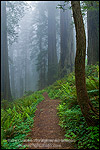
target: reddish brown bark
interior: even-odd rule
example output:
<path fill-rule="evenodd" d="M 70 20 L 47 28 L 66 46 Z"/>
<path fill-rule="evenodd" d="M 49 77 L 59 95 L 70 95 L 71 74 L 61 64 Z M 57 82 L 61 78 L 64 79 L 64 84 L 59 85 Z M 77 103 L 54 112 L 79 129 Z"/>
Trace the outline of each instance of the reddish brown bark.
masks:
<path fill-rule="evenodd" d="M 79 104 L 83 115 L 88 125 L 91 126 L 91 125 L 93 126 L 97 124 L 97 120 L 94 118 L 92 117 L 97 115 L 97 113 L 95 109 L 92 105 L 90 101 L 88 96 L 86 87 L 85 72 L 85 64 L 86 48 L 86 39 L 84 26 L 81 10 L 80 5 L 80 1 L 71 1 L 72 8 L 73 12 L 73 16 L 76 30 L 76 50 L 75 67 L 75 74 L 76 86 L 77 96 L 78 104 Z"/>

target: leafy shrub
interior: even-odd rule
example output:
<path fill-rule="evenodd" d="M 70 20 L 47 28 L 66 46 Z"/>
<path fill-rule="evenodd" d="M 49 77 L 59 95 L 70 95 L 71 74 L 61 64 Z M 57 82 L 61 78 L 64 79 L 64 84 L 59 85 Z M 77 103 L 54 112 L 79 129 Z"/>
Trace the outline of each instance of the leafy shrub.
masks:
<path fill-rule="evenodd" d="M 79 132 L 79 134 L 76 138 L 78 144 L 78 148 L 80 149 L 84 148 L 82 149 L 88 149 L 86 148 L 91 149 L 99 149 L 99 125 L 95 126 L 94 127 L 92 126 L 83 128 L 82 132 Z"/>
<path fill-rule="evenodd" d="M 87 65 L 86 68 L 86 77 L 91 76 L 99 77 L 99 67 L 98 63 L 94 65 Z"/>

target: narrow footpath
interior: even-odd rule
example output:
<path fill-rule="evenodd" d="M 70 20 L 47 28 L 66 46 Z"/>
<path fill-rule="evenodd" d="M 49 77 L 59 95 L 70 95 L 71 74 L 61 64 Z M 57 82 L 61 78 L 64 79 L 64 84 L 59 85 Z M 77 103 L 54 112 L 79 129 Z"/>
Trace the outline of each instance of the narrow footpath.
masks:
<path fill-rule="evenodd" d="M 28 140 L 30 141 L 23 143 L 29 145 L 29 148 L 26 149 L 75 149 L 74 146 L 74 142 L 72 140 L 66 141 L 64 141 L 65 137 L 64 134 L 65 134 L 63 129 L 58 125 L 59 123 L 59 117 L 57 115 L 57 107 L 60 102 L 60 100 L 53 100 L 49 98 L 47 92 L 44 92 L 43 95 L 45 99 L 41 102 L 38 104 L 37 109 L 35 113 L 34 124 L 34 128 L 33 126 L 32 130 L 28 136 L 29 137 L 31 137 L 31 140 Z"/>

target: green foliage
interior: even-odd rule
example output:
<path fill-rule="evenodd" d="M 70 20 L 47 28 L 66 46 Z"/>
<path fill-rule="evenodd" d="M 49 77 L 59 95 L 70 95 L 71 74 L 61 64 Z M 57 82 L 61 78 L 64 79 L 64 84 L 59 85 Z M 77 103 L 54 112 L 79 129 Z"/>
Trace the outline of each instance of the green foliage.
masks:
<path fill-rule="evenodd" d="M 58 111 L 58 115 L 60 119 L 59 125 L 63 128 L 64 128 L 66 133 L 65 135 L 66 139 L 75 139 L 76 143 L 76 147 L 79 149 L 99 149 L 99 127 L 98 125 L 94 127 L 93 126 L 89 127 L 88 127 L 84 118 L 81 112 L 80 106 L 78 105 L 77 100 L 76 90 L 75 83 L 75 77 L 74 73 L 70 73 L 70 74 L 63 78 L 64 79 L 59 80 L 52 85 L 47 88 L 40 91 L 35 92 L 27 97 L 26 95 L 19 99 L 18 99 L 11 103 L 7 103 L 6 99 L 2 101 L 1 116 L 1 141 L 2 149 L 17 149 L 21 148 L 26 149 L 26 145 L 22 146 L 23 140 L 25 139 L 33 124 L 34 120 L 33 121 L 35 110 L 36 112 L 36 107 L 40 101 L 41 102 L 44 99 L 42 95 L 43 92 L 47 91 L 51 99 L 60 99 L 61 101 L 57 109 Z M 90 99 L 94 107 L 99 111 L 99 69 L 98 65 L 92 65 L 90 66 L 86 66 L 86 83 L 89 96 Z"/>
<path fill-rule="evenodd" d="M 78 147 L 79 149 L 83 149 L 81 148 L 88 149 L 86 148 L 93 149 L 99 149 L 99 126 L 98 125 L 96 126 L 92 127 L 94 126 L 86 127 L 85 126 L 84 130 L 81 130 L 84 132 L 79 132 L 79 136 L 77 136 L 76 141 L 77 139 Z"/>
<path fill-rule="evenodd" d="M 16 41 L 18 37 L 18 33 L 16 29 L 16 28 L 19 29 L 19 23 L 18 25 L 19 20 L 23 17 L 25 13 L 25 9 L 29 9 L 28 3 L 23 1 L 21 2 L 19 1 L 15 2 L 17 1 L 13 1 L 13 4 L 11 1 L 7 1 L 7 26 L 8 40 L 9 42 L 7 43 L 11 44 L 15 41 Z"/>
<path fill-rule="evenodd" d="M 18 149 L 19 147 L 22 148 L 26 148 L 26 146 L 22 146 L 23 141 L 27 135 L 28 132 L 30 132 L 30 127 L 34 126 L 33 125 L 34 120 L 33 119 L 35 114 L 36 108 L 36 107 L 40 101 L 41 102 L 44 98 L 42 95 L 43 91 L 39 91 L 35 92 L 29 96 L 23 96 L 22 98 L 18 99 L 11 103 L 7 103 L 6 100 L 4 100 L 2 101 L 1 118 L 1 143 L 2 149 Z"/>
<path fill-rule="evenodd" d="M 98 63 L 94 65 L 87 65 L 86 68 L 86 77 L 91 76 L 99 77 L 99 63 Z"/>
<path fill-rule="evenodd" d="M 64 79 L 59 80 L 52 85 L 50 86 L 46 89 L 51 99 L 61 99 L 61 103 L 59 105 L 57 109 L 58 111 L 58 115 L 60 119 L 59 125 L 63 128 L 64 128 L 66 133 L 65 136 L 66 138 L 64 139 L 75 139 L 76 143 L 76 147 L 79 149 L 99 149 L 99 127 L 98 125 L 94 127 L 93 126 L 89 127 L 88 127 L 84 118 L 81 111 L 80 107 L 77 102 L 76 88 L 75 85 L 75 77 L 74 73 L 70 73 L 70 74 L 63 78 Z M 99 111 L 99 66 L 97 65 L 93 65 L 89 66 L 86 66 L 86 84 L 89 97 L 94 107 Z"/>

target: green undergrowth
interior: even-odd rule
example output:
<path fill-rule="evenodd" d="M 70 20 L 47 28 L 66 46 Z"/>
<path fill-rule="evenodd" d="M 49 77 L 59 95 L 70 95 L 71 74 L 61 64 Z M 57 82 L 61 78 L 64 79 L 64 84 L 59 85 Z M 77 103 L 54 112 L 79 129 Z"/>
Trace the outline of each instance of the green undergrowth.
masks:
<path fill-rule="evenodd" d="M 42 95 L 42 93 L 45 91 L 41 90 L 43 91 L 38 91 L 28 96 L 24 96 L 21 98 L 17 99 L 12 102 L 8 102 L 5 100 L 2 101 L 1 106 L 2 104 L 1 111 L 1 149 L 25 149 L 26 147 L 26 146 L 22 144 L 24 139 L 26 138 L 28 137 L 26 137 L 31 130 L 32 126 L 33 128 L 35 112 L 37 108 L 36 108 L 38 104 L 39 103 L 45 98 Z"/>
<path fill-rule="evenodd" d="M 92 126 L 88 127 L 83 116 L 81 112 L 81 110 L 77 102 L 76 88 L 75 85 L 75 76 L 74 72 L 73 72 L 66 76 L 62 79 L 57 81 L 52 85 L 48 87 L 43 90 L 32 93 L 31 91 L 21 98 L 17 99 L 12 102 L 8 102 L 4 99 L 1 103 L 1 149 L 25 149 L 26 147 L 27 146 L 23 145 L 23 140 L 28 138 L 27 137 L 27 136 L 34 124 L 34 120 L 36 108 L 37 106 L 44 98 L 42 95 L 43 92 L 47 91 L 50 98 L 53 99 L 60 99 L 61 101 L 58 107 L 57 106 L 58 111 L 58 115 L 60 119 L 59 125 L 64 129 L 66 133 L 65 135 L 65 139 L 74 139 L 76 144 L 77 149 L 99 149 L 99 126 L 92 127 Z M 86 66 L 86 84 L 89 97 L 94 107 L 99 111 L 99 66 L 97 65 Z"/>
<path fill-rule="evenodd" d="M 58 115 L 60 119 L 59 125 L 64 129 L 66 133 L 65 135 L 65 139 L 74 139 L 76 144 L 76 147 L 79 149 L 99 149 L 99 125 L 98 125 L 94 127 L 92 126 L 88 127 L 84 118 L 81 112 L 80 106 L 78 105 L 77 100 L 76 90 L 75 83 L 75 75 L 73 71 L 72 73 L 71 73 L 63 78 L 64 79 L 59 80 L 52 85 L 47 88 L 47 90 L 48 94 L 51 99 L 60 99 L 61 101 L 58 107 L 57 106 L 58 111 Z M 99 111 L 99 66 L 97 65 L 93 65 L 89 66 L 86 66 L 86 84 L 89 97 L 94 107 Z"/>

